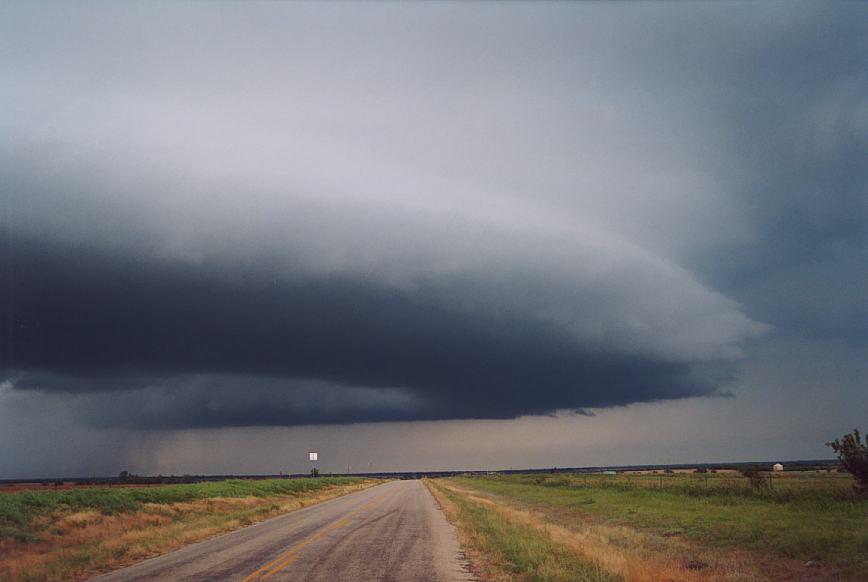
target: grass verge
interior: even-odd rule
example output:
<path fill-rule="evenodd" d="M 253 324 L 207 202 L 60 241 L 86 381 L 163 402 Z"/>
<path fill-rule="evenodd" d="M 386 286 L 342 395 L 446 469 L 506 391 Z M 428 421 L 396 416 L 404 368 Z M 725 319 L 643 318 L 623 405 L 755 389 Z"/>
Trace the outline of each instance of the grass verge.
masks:
<path fill-rule="evenodd" d="M 473 565 L 484 580 L 528 582 L 609 582 L 621 579 L 605 572 L 599 565 L 584 561 L 572 550 L 532 527 L 506 518 L 500 513 L 481 504 L 475 503 L 452 490 L 427 481 L 428 485 L 452 522 L 457 525 L 463 546 L 471 552 Z"/>
<path fill-rule="evenodd" d="M 868 503 L 844 491 L 824 496 L 814 487 L 800 492 L 793 488 L 783 495 L 779 492 L 734 492 L 711 488 L 698 492 L 682 487 L 658 488 L 635 486 L 627 477 L 612 479 L 586 479 L 581 476 L 514 476 L 510 475 L 449 479 L 447 483 L 495 500 L 497 506 L 506 504 L 543 515 L 546 520 L 584 534 L 592 530 L 641 555 L 669 554 L 668 560 L 688 560 L 710 574 L 718 570 L 711 579 L 835 579 L 868 579 Z M 703 556 L 700 560 L 690 559 L 691 554 Z M 618 528 L 630 533 L 614 534 Z"/>
<path fill-rule="evenodd" d="M 57 491 L 28 491 L 0 494 L 0 582 L 78 580 L 174 549 L 193 542 L 334 497 L 373 485 L 379 481 L 356 478 L 305 478 L 252 481 L 238 480 L 198 484 L 161 486 L 150 488 L 103 488 Z"/>

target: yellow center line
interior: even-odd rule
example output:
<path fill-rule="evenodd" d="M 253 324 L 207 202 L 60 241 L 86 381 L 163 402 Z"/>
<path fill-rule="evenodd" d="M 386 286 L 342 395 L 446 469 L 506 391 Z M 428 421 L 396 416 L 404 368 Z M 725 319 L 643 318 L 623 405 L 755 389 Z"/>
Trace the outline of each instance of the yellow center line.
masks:
<path fill-rule="evenodd" d="M 375 504 L 389 493 L 385 493 L 378 496 L 347 514 L 341 518 L 321 528 L 298 543 L 283 551 L 275 558 L 245 577 L 241 582 L 250 582 L 256 579 L 265 580 L 288 566 L 296 560 L 301 549 L 323 537 L 328 533 L 347 524 L 354 516 Z"/>

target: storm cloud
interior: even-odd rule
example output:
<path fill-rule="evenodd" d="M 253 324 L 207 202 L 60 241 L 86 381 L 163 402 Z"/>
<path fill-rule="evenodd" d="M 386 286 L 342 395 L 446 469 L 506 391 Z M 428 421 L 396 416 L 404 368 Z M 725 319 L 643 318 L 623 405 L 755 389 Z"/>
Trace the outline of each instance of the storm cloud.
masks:
<path fill-rule="evenodd" d="M 304 259 L 275 253 L 244 263 L 224 259 L 198 260 L 87 248 L 83 243 L 46 244 L 17 237 L 9 242 L 14 251 L 6 305 L 12 305 L 15 319 L 7 365 L 15 371 L 9 378 L 15 388 L 62 391 L 135 391 L 125 396 L 131 404 L 156 393 L 175 395 L 161 400 L 168 410 L 147 414 L 148 406 L 113 407 L 112 418 L 158 426 L 225 424 L 289 424 L 346 421 L 442 418 L 492 418 L 714 393 L 721 378 L 720 364 L 738 356 L 739 342 L 763 328 L 742 315 L 734 303 L 706 289 L 673 265 L 628 247 L 588 249 L 545 232 L 515 241 L 505 235 L 486 250 L 465 243 L 463 254 L 443 257 L 453 263 L 447 270 L 417 259 L 404 266 L 385 265 L 391 276 L 377 273 L 373 264 L 360 273 L 357 260 L 346 260 L 344 268 L 292 268 Z M 355 245 L 335 243 L 340 254 L 352 256 L 367 240 L 361 233 Z M 489 229 L 477 244 L 491 243 L 499 234 Z M 521 247 L 544 244 L 537 259 Z M 395 249 L 395 261 L 404 263 L 403 249 Z"/>
<path fill-rule="evenodd" d="M 76 414 L 89 425 L 173 428 L 460 419 L 501 419 L 726 393 L 750 347 L 778 335 L 866 342 L 868 331 L 853 315 L 868 307 L 855 282 L 866 283 L 866 170 L 857 161 L 868 136 L 867 82 L 854 55 L 865 54 L 867 37 L 844 7 L 745 5 L 274 5 L 137 6 L 132 12 L 107 6 L 5 7 L 0 65 L 3 78 L 0 165 L 3 198 L 2 375 L 10 390 L 76 398 Z"/>

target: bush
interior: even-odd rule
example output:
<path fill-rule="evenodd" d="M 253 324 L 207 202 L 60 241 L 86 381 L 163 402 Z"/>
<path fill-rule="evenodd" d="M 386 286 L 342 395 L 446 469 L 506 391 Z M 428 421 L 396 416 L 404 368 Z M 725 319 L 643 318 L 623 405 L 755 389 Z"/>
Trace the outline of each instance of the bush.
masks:
<path fill-rule="evenodd" d="M 764 487 L 768 483 L 767 478 L 763 471 L 761 466 L 757 465 L 749 465 L 751 466 L 744 467 L 740 469 L 741 474 L 746 478 L 747 478 L 752 488 L 757 489 Z"/>
<path fill-rule="evenodd" d="M 858 429 L 854 429 L 852 433 L 844 435 L 841 439 L 836 439 L 826 444 L 831 447 L 841 461 L 843 468 L 851 474 L 855 480 L 854 488 L 860 493 L 868 495 L 868 438 L 864 443 Z"/>

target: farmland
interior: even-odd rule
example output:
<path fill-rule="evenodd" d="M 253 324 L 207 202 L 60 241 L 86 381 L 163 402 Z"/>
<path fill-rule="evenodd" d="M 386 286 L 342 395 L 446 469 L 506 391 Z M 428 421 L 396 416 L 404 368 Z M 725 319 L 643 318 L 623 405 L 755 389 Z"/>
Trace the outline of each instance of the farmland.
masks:
<path fill-rule="evenodd" d="M 488 575 L 492 579 L 543 580 L 533 558 L 516 553 L 513 548 L 530 547 L 516 540 L 523 537 L 532 546 L 542 537 L 564 549 L 573 548 L 573 559 L 580 559 L 588 572 L 602 571 L 625 580 L 754 580 L 775 579 L 860 580 L 868 578 L 868 501 L 854 492 L 848 475 L 823 471 L 779 474 L 757 489 L 737 474 L 662 473 L 491 475 L 452 478 L 428 482 L 466 536 L 465 542 L 479 553 L 479 560 L 497 565 Z M 497 532 L 489 525 L 500 520 L 524 529 L 524 534 Z M 597 579 L 592 576 L 573 579 Z"/>
<path fill-rule="evenodd" d="M 26 490 L 0 494 L 0 580 L 58 580 L 81 579 L 91 574 L 164 552 L 198 540 L 374 484 L 374 480 L 345 477 L 254 480 L 236 480 L 151 487 Z"/>

